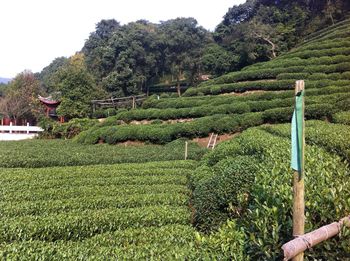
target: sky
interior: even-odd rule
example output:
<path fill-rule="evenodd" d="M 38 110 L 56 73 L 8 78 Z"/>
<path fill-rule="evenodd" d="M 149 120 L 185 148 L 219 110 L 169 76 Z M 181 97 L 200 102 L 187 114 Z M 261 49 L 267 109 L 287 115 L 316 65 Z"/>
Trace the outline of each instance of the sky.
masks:
<path fill-rule="evenodd" d="M 85 41 L 95 29 L 95 25 L 102 19 L 114 19 L 123 24 L 141 19 L 145 19 L 155 23 L 179 17 L 194 17 L 200 25 L 212 32 L 221 21 L 223 17 L 230 7 L 243 3 L 246 0 L 143 0 L 0 0 L 0 77 L 12 78 L 24 70 L 30 70 L 34 72 L 39 72 L 56 58 L 63 56 L 68 57 L 81 50 Z"/>

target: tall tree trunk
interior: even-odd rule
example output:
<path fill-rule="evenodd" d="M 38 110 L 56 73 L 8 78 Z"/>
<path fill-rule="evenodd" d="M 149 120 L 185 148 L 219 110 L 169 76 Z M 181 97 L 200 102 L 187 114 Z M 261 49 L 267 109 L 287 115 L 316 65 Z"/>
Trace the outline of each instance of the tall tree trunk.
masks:
<path fill-rule="evenodd" d="M 270 58 L 276 58 L 276 55 L 277 57 L 275 50 L 276 52 L 276 44 L 271 41 L 269 37 L 265 36 L 262 34 L 256 33 L 255 31 L 254 35 L 259 38 L 263 39 L 265 41 L 269 44 L 271 45 L 271 51 L 272 57 Z"/>
<path fill-rule="evenodd" d="M 331 5 L 332 5 L 331 0 L 327 0 L 327 4 L 328 14 L 331 20 L 333 26 L 335 24 L 334 21 L 334 19 L 332 13 L 333 9 Z"/>
<path fill-rule="evenodd" d="M 275 51 L 276 47 L 276 46 L 272 41 L 265 37 L 263 39 L 271 45 L 272 58 L 276 58 L 276 56 L 277 56 Z"/>
<path fill-rule="evenodd" d="M 180 86 L 180 82 L 181 81 L 177 80 L 177 92 L 179 97 L 181 97 L 181 91 Z"/>

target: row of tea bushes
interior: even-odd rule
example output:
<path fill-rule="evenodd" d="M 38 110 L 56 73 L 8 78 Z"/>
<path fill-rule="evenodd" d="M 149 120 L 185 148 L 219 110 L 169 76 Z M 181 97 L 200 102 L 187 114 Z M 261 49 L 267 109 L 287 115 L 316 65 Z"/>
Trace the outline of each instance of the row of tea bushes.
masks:
<path fill-rule="evenodd" d="M 94 145 L 84 145 L 76 143 L 71 140 L 27 140 L 25 141 L 8 141 L 0 142 L 0 168 L 32 168 L 56 166 L 66 166 L 104 164 L 127 163 L 135 162 L 136 163 L 155 161 L 179 160 L 184 158 L 184 153 L 185 141 L 181 140 L 175 141 L 164 146 L 154 145 L 124 146 L 126 145 L 114 146 L 109 146 L 105 144 Z M 199 160 L 206 151 L 206 149 L 199 147 L 196 143 L 189 142 L 188 147 L 188 159 Z"/>
<path fill-rule="evenodd" d="M 196 87 L 189 88 L 187 92 L 182 96 L 189 97 L 187 96 L 206 95 L 216 95 L 224 93 L 237 92 L 241 92 L 261 90 L 266 91 L 278 91 L 289 90 L 294 89 L 295 84 L 295 80 L 289 79 L 290 80 L 268 81 L 245 82 L 237 83 L 229 83 L 217 84 L 208 86 Z M 330 86 L 346 86 L 350 84 L 350 80 L 337 80 L 335 81 L 327 79 L 320 80 L 305 80 L 306 88 L 322 88 Z"/>
<path fill-rule="evenodd" d="M 275 69 L 292 67 L 299 66 L 304 65 L 302 66 L 319 65 L 329 65 L 341 63 L 350 61 L 349 60 L 349 55 L 342 55 L 344 54 L 332 56 L 313 57 L 306 59 L 304 59 L 299 57 L 295 57 L 288 59 L 277 58 L 274 60 L 269 61 L 268 63 L 264 62 L 258 63 L 244 68 L 243 71 L 255 71 L 258 69 Z"/>
<path fill-rule="evenodd" d="M 334 123 L 344 124 L 346 125 L 350 125 L 350 111 L 343 111 L 345 112 L 340 112 L 336 113 L 332 116 Z"/>
<path fill-rule="evenodd" d="M 306 125 L 305 134 L 306 139 L 307 143 L 316 145 L 320 146 L 324 148 L 328 151 L 336 154 L 344 158 L 350 163 L 350 127 L 345 125 L 337 124 L 333 124 L 325 122 L 319 121 L 308 121 Z M 265 130 L 283 137 L 290 137 L 290 124 L 285 124 L 283 125 L 271 126 L 267 126 L 261 127 Z M 343 115 L 349 114 L 348 112 L 344 112 Z"/>
<path fill-rule="evenodd" d="M 289 90 L 287 91 L 280 91 L 260 92 L 252 93 L 248 95 L 227 95 L 205 96 L 196 96 L 175 98 L 161 99 L 157 99 L 157 97 L 152 96 L 144 102 L 143 107 L 144 109 L 155 108 L 161 109 L 174 108 L 191 108 L 206 105 L 211 106 L 215 106 L 224 104 L 228 104 L 244 102 L 257 101 L 267 101 L 277 99 L 283 99 L 293 97 L 294 93 L 294 90 Z M 344 86 L 329 86 L 321 88 L 306 88 L 306 96 L 314 96 L 331 94 L 335 93 L 350 92 L 350 81 L 349 84 Z"/>
<path fill-rule="evenodd" d="M 128 164 L 41 168 L 37 169 L 3 169 L 0 173 L 0 181 L 3 186 L 0 209 L 0 259 L 9 260 L 107 260 L 113 258 L 117 259 L 166 260 L 183 259 L 198 260 L 242 260 L 247 258 L 243 253 L 243 247 L 246 239 L 241 231 L 236 230 L 235 222 L 227 222 L 219 232 L 208 235 L 202 235 L 194 230 L 190 222 L 192 214 L 188 207 L 190 191 L 187 185 L 187 176 L 198 166 L 196 161 L 171 161 L 167 162 L 154 162 L 138 164 Z"/>
<path fill-rule="evenodd" d="M 280 108 L 293 106 L 294 101 L 292 94 L 287 98 L 281 99 L 234 102 L 226 102 L 233 99 L 223 99 L 220 101 L 225 101 L 225 104 L 211 103 L 206 105 L 183 108 L 170 108 L 158 109 L 154 108 L 133 110 L 120 112 L 114 117 L 109 118 L 105 123 L 101 124 L 101 126 L 109 125 L 113 120 L 116 124 L 120 120 L 126 122 L 146 120 L 151 120 L 155 119 L 164 120 L 174 119 L 195 118 L 219 114 L 239 114 L 251 112 L 257 112 L 275 108 Z M 326 95 L 322 95 L 312 96 L 308 91 L 306 100 L 307 104 L 312 104 L 328 102 L 329 103 L 334 103 L 334 100 L 338 101 L 340 99 L 350 97 L 347 91 L 348 88 L 340 88 L 336 91 L 341 91 L 343 92 Z"/>
<path fill-rule="evenodd" d="M 340 73 L 350 71 L 350 64 L 346 58 L 346 61 L 332 64 L 314 64 L 308 65 L 301 62 L 297 65 L 288 67 L 268 68 L 258 68 L 254 70 L 245 70 L 231 73 L 224 75 L 198 86 L 198 88 L 205 86 L 210 86 L 216 84 L 230 83 L 234 83 L 242 81 L 264 80 L 271 79 L 276 79 L 280 74 L 293 73 L 313 74 L 314 73 Z M 350 55 L 350 47 L 349 52 L 346 56 Z M 344 52 L 339 53 L 344 55 Z"/>
<path fill-rule="evenodd" d="M 88 130 L 81 133 L 75 137 L 75 141 L 85 144 L 94 144 L 102 140 L 107 143 L 114 144 L 129 140 L 145 141 L 163 144 L 182 137 L 190 138 L 199 137 L 207 137 L 211 132 L 220 133 L 232 133 L 239 132 L 248 128 L 266 123 L 280 123 L 289 122 L 292 116 L 293 108 L 291 106 L 287 107 L 269 109 L 262 112 L 252 112 L 240 114 L 232 114 L 208 116 L 196 119 L 192 121 L 183 123 L 165 124 L 131 125 L 103 126 L 96 126 Z M 326 102 L 311 104 L 306 107 L 305 115 L 307 119 L 330 119 L 334 113 L 345 110 L 349 110 L 349 99 L 347 95 L 340 94 L 332 99 L 327 99 Z"/>
<path fill-rule="evenodd" d="M 344 20 L 339 22 L 333 25 L 329 26 L 317 31 L 312 33 L 308 35 L 304 38 L 304 42 L 307 42 L 319 38 L 317 37 L 321 37 L 325 36 L 330 33 L 333 32 L 345 29 L 347 29 L 350 22 L 349 18 Z"/>
<path fill-rule="evenodd" d="M 202 159 L 202 163 L 191 177 L 191 186 L 193 190 L 192 203 L 196 210 L 195 219 L 197 227 L 206 231 L 210 230 L 219 226 L 227 219 L 234 219 L 237 225 L 237 231 L 244 231 L 248 240 L 245 245 L 245 254 L 249 255 L 252 260 L 278 260 L 282 258 L 280 249 L 282 244 L 292 239 L 292 197 L 291 182 L 293 173 L 290 167 L 290 139 L 271 134 L 260 128 L 251 128 L 230 141 L 219 144 L 217 148 Z M 350 182 L 348 165 L 339 157 L 315 145 L 308 145 L 305 154 L 306 224 L 306 232 L 311 231 L 322 226 L 340 219 L 348 214 L 350 210 Z M 312 259 L 342 260 L 347 257 L 349 249 L 349 234 L 342 234 L 341 238 L 337 237 L 327 241 L 305 252 L 306 257 Z M 336 133 L 336 137 L 340 137 L 346 133 Z"/>

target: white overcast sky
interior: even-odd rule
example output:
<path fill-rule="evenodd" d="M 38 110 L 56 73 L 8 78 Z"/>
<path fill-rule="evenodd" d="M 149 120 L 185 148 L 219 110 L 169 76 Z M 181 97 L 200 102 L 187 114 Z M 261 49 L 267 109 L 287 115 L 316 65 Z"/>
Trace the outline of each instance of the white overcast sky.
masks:
<path fill-rule="evenodd" d="M 35 72 L 39 72 L 55 58 L 62 56 L 69 57 L 82 48 L 85 41 L 94 30 L 96 23 L 103 19 L 115 19 L 122 24 L 141 19 L 145 19 L 155 23 L 178 17 L 194 17 L 200 25 L 212 31 L 221 21 L 228 8 L 246 2 L 243 0 L 125 0 L 0 0 L 0 77 L 12 77 L 26 69 Z"/>

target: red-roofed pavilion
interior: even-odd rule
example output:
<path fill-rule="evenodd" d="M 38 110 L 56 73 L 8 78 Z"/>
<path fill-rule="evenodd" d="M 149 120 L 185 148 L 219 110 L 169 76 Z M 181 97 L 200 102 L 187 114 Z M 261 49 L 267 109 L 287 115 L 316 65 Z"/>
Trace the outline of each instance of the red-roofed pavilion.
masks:
<path fill-rule="evenodd" d="M 45 110 L 46 116 L 56 120 L 59 120 L 62 124 L 64 121 L 64 117 L 60 116 L 57 115 L 56 110 L 59 105 L 61 102 L 62 101 L 53 100 L 51 96 L 47 97 L 43 97 L 39 95 L 39 99 L 41 103 L 45 106 Z"/>

